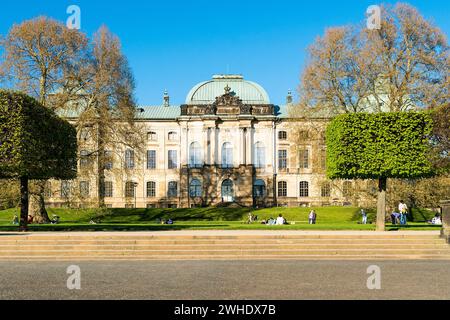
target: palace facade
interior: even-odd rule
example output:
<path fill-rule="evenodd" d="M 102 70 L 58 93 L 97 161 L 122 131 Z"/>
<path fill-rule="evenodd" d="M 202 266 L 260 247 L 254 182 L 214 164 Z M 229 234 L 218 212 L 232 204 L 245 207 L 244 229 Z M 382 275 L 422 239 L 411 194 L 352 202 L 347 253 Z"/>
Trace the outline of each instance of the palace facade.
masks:
<path fill-rule="evenodd" d="M 171 105 L 168 93 L 164 94 L 163 105 L 140 107 L 136 120 L 145 130 L 145 145 L 140 152 L 124 146 L 109 146 L 110 161 L 108 162 L 103 190 L 106 206 L 115 208 L 126 207 L 182 207 L 211 206 L 235 204 L 254 207 L 276 206 L 348 205 L 352 203 L 352 192 L 353 182 L 347 181 L 331 182 L 325 178 L 326 156 L 324 132 L 328 119 L 319 117 L 307 120 L 299 119 L 292 115 L 292 97 L 289 92 L 284 105 L 273 104 L 263 87 L 238 75 L 216 75 L 211 80 L 200 83 L 191 89 L 183 105 Z M 79 139 L 79 178 L 73 181 L 49 181 L 47 201 L 50 206 L 90 206 L 98 197 L 98 176 L 86 169 L 92 165 L 87 157 L 95 147 L 95 141 L 91 141 L 88 134 L 81 133 Z M 75 116 L 66 116 L 69 121 L 76 121 Z"/>

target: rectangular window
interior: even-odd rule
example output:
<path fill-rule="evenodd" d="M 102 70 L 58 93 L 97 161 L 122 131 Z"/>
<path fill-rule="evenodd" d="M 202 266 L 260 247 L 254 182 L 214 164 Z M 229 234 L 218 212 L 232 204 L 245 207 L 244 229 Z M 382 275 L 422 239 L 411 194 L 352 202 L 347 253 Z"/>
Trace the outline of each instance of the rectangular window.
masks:
<path fill-rule="evenodd" d="M 104 158 L 105 164 L 104 166 L 106 170 L 112 170 L 113 168 L 113 166 L 112 151 L 110 151 L 106 150 L 104 153 Z"/>
<path fill-rule="evenodd" d="M 84 198 L 87 197 L 89 197 L 90 190 L 89 185 L 89 181 L 80 181 L 80 196 Z"/>
<path fill-rule="evenodd" d="M 175 150 L 169 150 L 168 153 L 168 169 L 176 169 L 177 167 L 177 151 Z"/>
<path fill-rule="evenodd" d="M 324 183 L 321 187 L 321 197 L 330 197 L 331 195 L 331 187 L 330 183 Z"/>
<path fill-rule="evenodd" d="M 286 169 L 287 167 L 287 150 L 279 150 L 278 153 L 278 168 L 281 169 Z"/>
<path fill-rule="evenodd" d="M 102 190 L 101 190 L 103 197 L 108 198 L 113 197 L 113 185 L 112 181 L 105 181 L 102 187 Z"/>
<path fill-rule="evenodd" d="M 147 169 L 156 169 L 156 151 L 154 150 L 148 150 L 147 153 Z"/>
<path fill-rule="evenodd" d="M 281 197 L 287 197 L 287 182 L 285 181 L 281 181 L 279 182 L 278 183 L 278 196 Z"/>
<path fill-rule="evenodd" d="M 90 166 L 90 155 L 89 151 L 85 150 L 81 150 L 80 153 L 80 168 L 86 168 Z"/>
<path fill-rule="evenodd" d="M 147 197 L 151 198 L 156 196 L 156 183 L 154 181 L 150 181 L 148 182 L 147 183 Z"/>
<path fill-rule="evenodd" d="M 299 168 L 302 169 L 308 169 L 309 167 L 309 150 L 307 149 L 302 149 L 304 150 L 299 150 Z"/>
<path fill-rule="evenodd" d="M 136 184 L 133 182 L 126 182 L 125 189 L 125 197 L 130 198 L 134 197 L 135 195 L 135 190 Z"/>
<path fill-rule="evenodd" d="M 61 188 L 60 193 L 62 198 L 68 198 L 70 195 L 70 181 L 63 180 L 62 182 L 61 180 Z"/>
<path fill-rule="evenodd" d="M 299 196 L 302 197 L 309 197 L 309 183 L 306 181 L 301 181 L 299 185 Z"/>
<path fill-rule="evenodd" d="M 134 151 L 129 149 L 125 151 L 125 168 L 128 169 L 133 169 L 135 165 L 135 160 Z"/>

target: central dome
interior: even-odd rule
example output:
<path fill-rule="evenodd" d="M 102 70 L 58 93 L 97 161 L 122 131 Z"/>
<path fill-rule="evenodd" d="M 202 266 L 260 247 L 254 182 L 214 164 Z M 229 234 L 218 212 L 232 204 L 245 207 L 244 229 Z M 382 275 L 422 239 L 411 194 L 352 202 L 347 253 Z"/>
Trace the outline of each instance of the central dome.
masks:
<path fill-rule="evenodd" d="M 241 75 L 215 75 L 211 80 L 200 83 L 191 89 L 186 99 L 186 104 L 212 104 L 216 98 L 225 94 L 225 89 L 227 86 L 241 99 L 244 104 L 270 104 L 270 100 L 266 91 L 258 84 L 250 81 L 244 80 Z"/>

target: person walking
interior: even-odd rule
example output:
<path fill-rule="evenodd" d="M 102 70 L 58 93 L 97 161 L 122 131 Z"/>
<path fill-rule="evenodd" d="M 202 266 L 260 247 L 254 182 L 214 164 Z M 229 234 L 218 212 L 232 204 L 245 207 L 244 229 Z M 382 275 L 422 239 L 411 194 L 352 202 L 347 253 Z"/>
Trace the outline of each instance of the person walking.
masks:
<path fill-rule="evenodd" d="M 365 210 L 366 209 L 361 209 L 362 219 L 362 224 L 367 224 L 367 214 Z"/>
<path fill-rule="evenodd" d="M 315 211 L 316 210 L 311 210 L 309 214 L 309 224 L 316 224 L 316 221 L 317 215 Z"/>

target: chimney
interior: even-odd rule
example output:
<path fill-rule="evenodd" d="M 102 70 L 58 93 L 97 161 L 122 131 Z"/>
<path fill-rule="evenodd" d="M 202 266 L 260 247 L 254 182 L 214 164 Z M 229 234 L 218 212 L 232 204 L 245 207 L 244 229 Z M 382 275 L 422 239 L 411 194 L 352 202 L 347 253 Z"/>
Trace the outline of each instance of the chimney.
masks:
<path fill-rule="evenodd" d="M 289 88 L 288 93 L 286 99 L 286 104 L 288 105 L 292 104 L 293 101 L 292 92 Z"/>
<path fill-rule="evenodd" d="M 164 108 L 165 107 L 169 107 L 170 105 L 170 98 L 168 93 L 166 89 L 164 92 L 163 101 Z"/>

